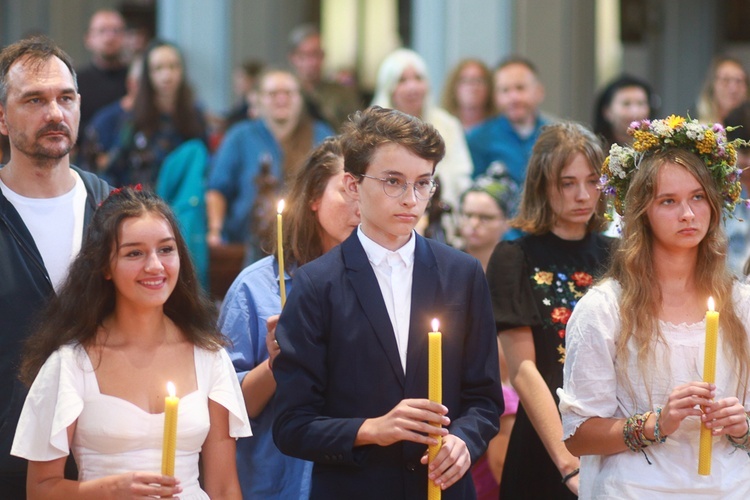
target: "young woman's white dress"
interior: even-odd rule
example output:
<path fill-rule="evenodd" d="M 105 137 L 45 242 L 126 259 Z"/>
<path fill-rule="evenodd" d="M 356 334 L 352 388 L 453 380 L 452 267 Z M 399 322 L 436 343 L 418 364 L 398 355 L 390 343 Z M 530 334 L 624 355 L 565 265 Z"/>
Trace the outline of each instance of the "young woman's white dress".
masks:
<path fill-rule="evenodd" d="M 161 465 L 164 413 L 152 414 L 125 400 L 100 393 L 94 370 L 86 351 L 79 345 L 67 345 L 60 348 L 47 359 L 31 387 L 22 412 L 11 451 L 13 455 L 35 461 L 47 461 L 65 457 L 72 451 L 79 470 L 79 480 L 84 481 L 130 471 L 161 472 Z M 209 430 L 208 398 L 229 410 L 229 429 L 234 438 L 252 435 L 242 394 L 231 362 L 223 349 L 213 352 L 196 347 L 193 351 L 198 389 L 180 398 L 178 417 L 178 431 L 175 472 L 183 489 L 180 499 L 204 499 L 209 497 L 198 485 L 198 465 L 199 453 Z M 68 443 L 67 428 L 78 419 L 72 444 Z"/>
<path fill-rule="evenodd" d="M 616 374 L 614 357 L 620 326 L 619 300 L 621 289 L 618 283 L 608 280 L 590 290 L 577 305 L 567 327 L 567 355 L 564 367 L 564 387 L 558 391 L 562 416 L 564 439 L 570 437 L 583 422 L 592 417 L 625 418 L 664 406 L 672 389 L 688 382 L 702 379 L 705 339 L 705 320 L 694 324 L 659 323 L 666 343 L 657 345 L 655 360 L 649 367 L 650 383 L 646 383 L 640 373 L 632 344 L 624 380 Z M 713 438 L 712 470 L 709 476 L 698 475 L 698 459 L 700 422 L 698 417 L 688 417 L 665 443 L 651 445 L 644 450 L 651 465 L 643 453 L 628 451 L 607 456 L 584 456 L 581 461 L 580 498 L 624 499 L 669 496 L 682 499 L 750 499 L 750 458 L 747 452 L 733 448 L 725 436 Z M 716 399 L 736 395 L 750 411 L 750 392 L 738 393 L 737 380 L 720 341 L 717 349 Z M 737 314 L 750 332 L 750 287 L 737 283 L 732 291 Z M 630 392 L 625 379 L 633 386 Z"/>

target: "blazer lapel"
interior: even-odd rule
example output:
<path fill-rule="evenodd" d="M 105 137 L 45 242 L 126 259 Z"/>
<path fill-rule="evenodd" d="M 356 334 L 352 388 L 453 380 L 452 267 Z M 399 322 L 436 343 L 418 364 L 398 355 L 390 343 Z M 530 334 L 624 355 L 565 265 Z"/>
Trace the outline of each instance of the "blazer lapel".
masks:
<path fill-rule="evenodd" d="M 426 374 L 428 368 L 426 364 L 427 358 L 423 353 L 427 348 L 428 333 L 431 329 L 431 320 L 440 315 L 435 306 L 439 287 L 437 264 L 435 257 L 428 243 L 423 237 L 416 235 L 415 258 L 414 263 L 411 302 L 411 313 L 407 356 L 406 387 L 414 387 L 415 376 L 422 371 Z M 427 397 L 426 393 L 422 395 L 414 395 L 414 397 Z"/>
<path fill-rule="evenodd" d="M 368 320 L 380 345 L 383 349 L 395 375 L 403 387 L 405 378 L 392 325 L 383 299 L 377 279 L 365 252 L 359 241 L 356 230 L 341 245 L 342 253 L 347 272 L 347 276 L 357 297 L 358 301 Z"/>

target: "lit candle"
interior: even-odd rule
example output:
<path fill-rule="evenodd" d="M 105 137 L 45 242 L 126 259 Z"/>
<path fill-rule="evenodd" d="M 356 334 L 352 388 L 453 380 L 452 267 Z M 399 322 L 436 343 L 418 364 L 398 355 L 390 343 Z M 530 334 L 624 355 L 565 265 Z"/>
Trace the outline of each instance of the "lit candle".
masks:
<path fill-rule="evenodd" d="M 429 381 L 428 390 L 429 400 L 438 403 L 442 403 L 442 336 L 439 330 L 439 323 L 437 319 L 432 319 L 432 330 L 428 334 L 429 343 L 428 346 L 428 368 L 429 372 L 428 383 Z M 439 500 L 441 497 L 441 489 L 433 481 L 428 479 L 428 500 Z M 438 440 L 438 444 L 428 446 L 428 464 L 431 463 L 440 450 L 441 442 L 441 436 L 433 436 Z M 431 424 L 439 428 L 441 424 Z"/>
<path fill-rule="evenodd" d="M 277 211 L 277 257 L 279 272 L 279 280 L 281 303 L 282 308 L 284 307 L 286 300 L 285 280 L 284 261 L 283 243 L 282 222 L 282 214 L 284 207 L 284 200 L 282 199 L 278 202 Z"/>
<path fill-rule="evenodd" d="M 708 310 L 706 314 L 706 334 L 703 379 L 704 382 L 715 383 L 716 360 L 719 320 L 719 313 L 714 310 L 714 302 L 712 297 L 708 298 Z M 712 436 L 711 431 L 702 423 L 700 434 L 699 457 L 698 473 L 701 475 L 710 475 L 711 469 L 712 443 Z"/>
<path fill-rule="evenodd" d="M 166 384 L 169 396 L 165 398 L 165 413 L 162 460 L 162 475 L 174 476 L 175 458 L 177 435 L 177 423 L 179 398 L 175 396 L 176 390 L 174 385 L 171 381 Z"/>

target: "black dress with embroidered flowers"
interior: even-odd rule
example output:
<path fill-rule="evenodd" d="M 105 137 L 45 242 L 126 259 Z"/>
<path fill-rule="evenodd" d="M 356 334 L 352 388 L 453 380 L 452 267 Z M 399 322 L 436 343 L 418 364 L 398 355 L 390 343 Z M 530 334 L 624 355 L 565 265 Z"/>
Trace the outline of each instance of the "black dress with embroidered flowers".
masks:
<path fill-rule="evenodd" d="M 540 235 L 528 235 L 518 240 L 500 243 L 494 251 L 488 265 L 487 274 L 498 332 L 526 326 L 531 328 L 533 338 L 537 368 L 557 403 L 556 389 L 562 386 L 565 351 L 565 328 L 576 303 L 605 269 L 609 256 L 612 239 L 592 232 L 581 240 L 564 240 L 551 233 Z M 500 499 L 531 498 L 576 498 L 565 485 L 561 484 L 561 476 L 520 403 L 511 435 L 502 477 Z"/>

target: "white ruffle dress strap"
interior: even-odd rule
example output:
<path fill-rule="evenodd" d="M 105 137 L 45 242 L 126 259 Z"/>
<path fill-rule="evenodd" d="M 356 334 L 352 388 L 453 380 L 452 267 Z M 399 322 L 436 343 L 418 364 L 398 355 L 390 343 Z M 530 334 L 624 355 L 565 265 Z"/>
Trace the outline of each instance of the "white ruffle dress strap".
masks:
<path fill-rule="evenodd" d="M 229 435 L 235 438 L 251 436 L 252 433 L 242 392 L 231 361 L 227 353 L 224 349 L 214 352 L 196 349 L 196 355 L 204 358 L 201 363 L 206 369 L 205 373 L 210 377 L 209 383 L 206 388 L 209 398 L 226 408 L 229 413 Z"/>
<path fill-rule="evenodd" d="M 24 405 L 14 439 L 11 454 L 34 461 L 49 461 L 67 456 L 70 451 L 67 432 L 68 427 L 75 422 L 83 410 L 85 385 L 84 381 L 85 371 L 84 367 L 88 365 L 85 351 L 81 346 L 65 345 L 54 352 L 46 361 L 32 384 Z"/>

